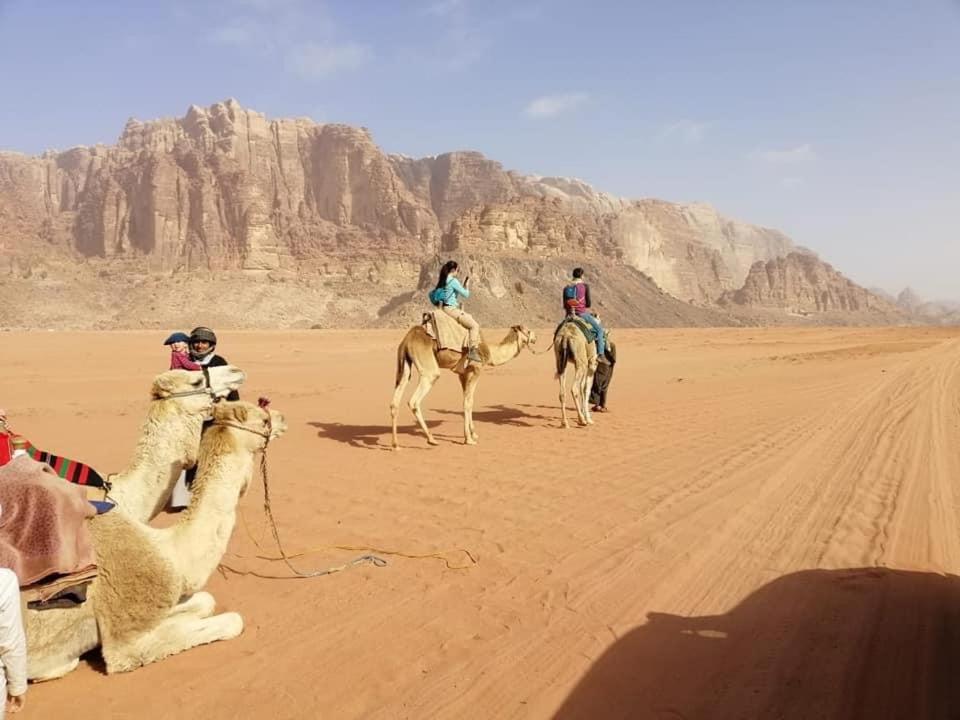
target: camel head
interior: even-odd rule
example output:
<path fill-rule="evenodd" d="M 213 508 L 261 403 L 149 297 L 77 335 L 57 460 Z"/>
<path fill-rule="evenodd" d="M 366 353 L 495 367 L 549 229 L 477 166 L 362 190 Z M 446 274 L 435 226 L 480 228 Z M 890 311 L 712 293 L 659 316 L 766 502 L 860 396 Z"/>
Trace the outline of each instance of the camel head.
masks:
<path fill-rule="evenodd" d="M 519 349 L 533 346 L 536 342 L 536 333 L 522 325 L 515 325 L 510 328 L 517 336 Z"/>
<path fill-rule="evenodd" d="M 245 373 L 232 366 L 221 366 L 208 369 L 209 387 L 203 371 L 172 370 L 161 374 L 155 378 L 151 391 L 151 399 L 159 401 L 168 400 L 176 402 L 190 412 L 209 413 L 215 400 L 225 397 L 230 391 L 238 389 L 245 379 Z"/>
<path fill-rule="evenodd" d="M 224 398 L 232 391 L 238 390 L 245 379 L 245 373 L 235 366 L 229 365 L 208 368 L 209 382 L 210 388 L 216 398 Z M 196 372 L 202 375 L 201 371 Z"/>
<path fill-rule="evenodd" d="M 249 402 L 237 401 L 219 403 L 215 405 L 212 411 L 213 423 L 228 428 L 234 433 L 239 446 L 255 452 L 263 448 L 268 440 L 273 440 L 283 435 L 287 428 L 284 416 L 276 411 L 263 408 Z"/>
<path fill-rule="evenodd" d="M 223 431 L 231 436 L 237 450 L 255 453 L 265 449 L 269 441 L 280 437 L 288 429 L 283 415 L 278 412 L 246 402 L 237 401 L 216 404 L 213 409 L 213 425 L 224 427 Z M 245 477 L 239 491 L 241 497 L 245 495 L 250 479 Z"/>

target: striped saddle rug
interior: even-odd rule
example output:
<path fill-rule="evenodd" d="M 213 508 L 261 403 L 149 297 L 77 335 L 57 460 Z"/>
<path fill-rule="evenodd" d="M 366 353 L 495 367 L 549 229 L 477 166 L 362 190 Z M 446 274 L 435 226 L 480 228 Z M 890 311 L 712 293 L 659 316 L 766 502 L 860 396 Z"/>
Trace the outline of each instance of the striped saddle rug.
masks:
<path fill-rule="evenodd" d="M 72 483 L 85 486 L 101 488 L 105 487 L 105 482 L 101 475 L 89 466 L 83 463 L 42 450 L 33 445 L 28 439 L 9 431 L 0 433 L 0 465 L 6 464 L 12 456 L 12 444 L 15 437 L 25 441 L 25 450 L 32 459 L 49 465 L 58 476 Z"/>

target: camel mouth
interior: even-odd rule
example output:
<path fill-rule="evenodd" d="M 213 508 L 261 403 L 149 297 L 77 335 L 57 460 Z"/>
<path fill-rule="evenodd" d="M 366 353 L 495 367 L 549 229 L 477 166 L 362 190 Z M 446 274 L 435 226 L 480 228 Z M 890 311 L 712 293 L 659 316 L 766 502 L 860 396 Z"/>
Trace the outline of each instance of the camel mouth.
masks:
<path fill-rule="evenodd" d="M 287 431 L 288 426 L 283 415 L 275 412 L 271 412 L 271 427 L 270 438 L 271 440 L 276 439 L 283 435 Z"/>

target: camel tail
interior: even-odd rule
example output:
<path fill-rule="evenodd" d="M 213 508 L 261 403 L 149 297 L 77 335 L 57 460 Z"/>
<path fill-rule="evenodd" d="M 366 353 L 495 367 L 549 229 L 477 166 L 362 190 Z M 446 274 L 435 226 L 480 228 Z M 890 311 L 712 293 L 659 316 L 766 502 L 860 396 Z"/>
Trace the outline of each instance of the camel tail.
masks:
<path fill-rule="evenodd" d="M 395 388 L 399 386 L 404 379 L 405 367 L 409 360 L 406 348 L 406 343 L 404 342 L 398 347 L 397 356 L 397 366 L 395 384 Z"/>
<path fill-rule="evenodd" d="M 570 354 L 569 343 L 569 339 L 565 337 L 561 337 L 558 342 L 555 354 L 557 366 L 557 373 L 556 377 L 559 378 L 565 371 Z"/>

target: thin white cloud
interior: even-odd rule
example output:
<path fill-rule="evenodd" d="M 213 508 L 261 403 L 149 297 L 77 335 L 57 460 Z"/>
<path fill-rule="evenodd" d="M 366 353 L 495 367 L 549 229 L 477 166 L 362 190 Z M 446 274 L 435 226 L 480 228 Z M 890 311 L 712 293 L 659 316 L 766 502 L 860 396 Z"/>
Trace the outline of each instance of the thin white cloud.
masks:
<path fill-rule="evenodd" d="M 368 61 L 373 54 L 369 46 L 355 43 L 333 44 L 306 43 L 295 47 L 287 55 L 287 65 L 290 70 L 307 79 L 317 79 L 326 77 L 338 71 L 358 68 Z"/>
<path fill-rule="evenodd" d="M 801 186 L 804 182 L 803 178 L 793 176 L 789 177 L 785 177 L 780 180 L 780 184 L 785 188 L 790 189 L 796 188 Z"/>
<path fill-rule="evenodd" d="M 536 118 L 553 117 L 581 106 L 587 101 L 589 96 L 584 93 L 565 93 L 538 97 L 529 103 L 523 111 L 526 116 Z"/>
<path fill-rule="evenodd" d="M 707 123 L 687 120 L 680 120 L 680 121 L 668 124 L 662 128 L 659 134 L 659 139 L 663 141 L 678 141 L 687 145 L 694 145 L 700 143 L 704 138 L 706 131 L 709 126 Z"/>
<path fill-rule="evenodd" d="M 757 159 L 773 164 L 795 164 L 804 162 L 813 159 L 815 155 L 812 145 L 808 142 L 794 147 L 783 149 L 757 150 L 750 154 L 750 157 Z"/>
<path fill-rule="evenodd" d="M 256 35 L 251 26 L 238 22 L 215 29 L 211 34 L 210 39 L 214 44 L 241 47 L 247 46 L 251 44 L 255 41 Z"/>
<path fill-rule="evenodd" d="M 437 0 L 424 8 L 424 13 L 440 17 L 444 17 L 452 14 L 463 8 L 465 4 L 465 0 Z"/>

